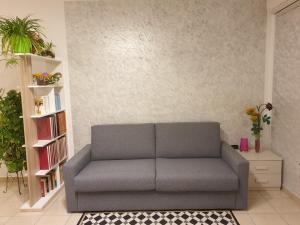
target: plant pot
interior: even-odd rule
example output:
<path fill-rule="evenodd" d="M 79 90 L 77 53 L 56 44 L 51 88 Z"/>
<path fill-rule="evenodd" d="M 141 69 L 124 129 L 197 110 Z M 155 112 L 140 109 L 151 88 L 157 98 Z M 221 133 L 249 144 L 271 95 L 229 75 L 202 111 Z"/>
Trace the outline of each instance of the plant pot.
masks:
<path fill-rule="evenodd" d="M 36 79 L 37 83 L 37 85 L 48 85 L 50 84 L 46 81 L 42 79 Z"/>
<path fill-rule="evenodd" d="M 255 141 L 255 152 L 258 153 L 260 152 L 260 138 L 256 138 Z"/>
<path fill-rule="evenodd" d="M 10 44 L 14 53 L 30 53 L 31 51 L 32 45 L 29 37 L 25 36 L 24 36 L 15 35 L 11 37 Z"/>
<path fill-rule="evenodd" d="M 5 163 L 8 171 L 9 173 L 13 173 L 18 172 L 23 170 L 23 165 L 24 165 L 22 161 L 6 161 Z"/>
<path fill-rule="evenodd" d="M 54 52 L 48 50 L 44 50 L 46 51 L 41 52 L 41 55 L 45 57 L 54 58 L 55 58 L 55 56 Z"/>

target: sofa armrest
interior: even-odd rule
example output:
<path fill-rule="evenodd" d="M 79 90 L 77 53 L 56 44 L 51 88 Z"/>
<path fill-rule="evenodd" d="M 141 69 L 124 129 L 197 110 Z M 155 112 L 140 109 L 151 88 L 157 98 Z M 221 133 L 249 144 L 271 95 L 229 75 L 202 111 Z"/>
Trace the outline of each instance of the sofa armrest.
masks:
<path fill-rule="evenodd" d="M 89 145 L 91 144 L 87 145 L 76 154 L 67 162 L 65 164 L 63 170 L 65 183 L 65 187 L 67 206 L 68 212 L 73 212 L 77 210 L 77 198 L 76 193 L 74 187 L 74 178 L 91 160 L 91 149 L 90 151 L 91 145 Z"/>
<path fill-rule="evenodd" d="M 223 141 L 221 149 L 222 158 L 232 169 L 237 175 L 239 179 L 239 188 L 238 193 L 236 199 L 236 208 L 239 209 L 246 209 L 248 204 L 248 186 L 249 166 L 249 162 L 245 159 L 235 150 L 229 145 Z"/>

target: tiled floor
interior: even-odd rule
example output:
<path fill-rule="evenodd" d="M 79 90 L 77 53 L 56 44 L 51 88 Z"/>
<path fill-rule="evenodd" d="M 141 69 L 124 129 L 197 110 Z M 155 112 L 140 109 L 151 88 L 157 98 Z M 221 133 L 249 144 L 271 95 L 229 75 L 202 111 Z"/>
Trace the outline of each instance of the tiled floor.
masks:
<path fill-rule="evenodd" d="M 76 225 L 81 215 L 82 214 L 68 214 L 66 211 L 64 190 L 58 194 L 54 201 L 50 204 L 41 212 L 20 212 L 19 208 L 24 201 L 26 201 L 27 196 L 26 192 L 20 196 L 17 191 L 17 186 L 14 184 L 10 184 L 8 193 L 3 193 L 4 187 L 4 183 L 0 181 L 0 225 Z M 290 198 L 287 194 L 282 191 L 249 191 L 249 209 L 246 211 L 234 211 L 234 213 L 241 225 L 300 225 L 300 207 L 299 203 Z"/>

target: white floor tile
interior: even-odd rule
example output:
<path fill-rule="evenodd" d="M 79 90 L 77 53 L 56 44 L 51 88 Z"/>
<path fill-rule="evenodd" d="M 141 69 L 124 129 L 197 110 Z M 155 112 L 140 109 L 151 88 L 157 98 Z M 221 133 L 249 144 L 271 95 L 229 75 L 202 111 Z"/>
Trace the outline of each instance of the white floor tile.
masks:
<path fill-rule="evenodd" d="M 275 210 L 265 199 L 261 198 L 260 199 L 256 198 L 258 199 L 249 199 L 249 203 L 248 210 L 249 213 L 273 213 L 277 212 Z"/>
<path fill-rule="evenodd" d="M 249 191 L 248 193 L 248 197 L 249 199 L 258 198 L 262 198 L 262 196 L 260 192 L 261 191 Z"/>
<path fill-rule="evenodd" d="M 289 195 L 283 191 L 277 190 L 268 190 L 264 191 L 261 191 L 261 197 L 262 195 L 264 199 L 280 198 L 289 198 Z"/>
<path fill-rule="evenodd" d="M 261 213 L 259 214 L 250 214 L 250 216 L 256 225 L 289 225 L 277 214 L 265 214 Z"/>
<path fill-rule="evenodd" d="M 300 208 L 299 204 L 295 202 L 295 201 L 290 198 L 275 198 L 273 199 L 269 199 L 268 201 L 273 208 L 279 213 L 287 213 L 300 212 Z M 300 225 L 300 222 L 299 223 Z"/>
<path fill-rule="evenodd" d="M 49 215 L 45 215 L 43 216 L 39 219 L 35 225 L 65 225 L 70 216 L 69 215 L 67 216 L 61 216 L 55 215 L 57 216 Z"/>
<path fill-rule="evenodd" d="M 56 198 L 56 199 L 47 209 L 46 211 L 45 209 L 45 215 L 68 215 L 67 211 L 66 210 L 66 205 L 65 198 Z"/>
<path fill-rule="evenodd" d="M 241 225 L 255 225 L 252 220 L 250 216 L 246 213 L 235 213 L 235 216 L 238 221 L 240 224 Z"/>
<path fill-rule="evenodd" d="M 0 217 L 0 225 L 4 225 L 5 223 L 6 222 L 11 218 L 9 217 Z"/>
<path fill-rule="evenodd" d="M 281 214 L 281 216 L 288 224 L 289 225 L 299 225 L 300 223 L 300 213 L 288 213 L 284 214 Z"/>
<path fill-rule="evenodd" d="M 35 225 L 35 224 L 38 220 L 41 217 L 39 216 L 28 215 L 26 216 L 17 216 L 13 217 L 6 222 L 5 225 Z"/>
<path fill-rule="evenodd" d="M 82 215 L 83 214 L 77 213 L 76 214 L 72 214 L 69 218 L 66 224 L 64 225 L 77 225 L 78 222 Z"/>

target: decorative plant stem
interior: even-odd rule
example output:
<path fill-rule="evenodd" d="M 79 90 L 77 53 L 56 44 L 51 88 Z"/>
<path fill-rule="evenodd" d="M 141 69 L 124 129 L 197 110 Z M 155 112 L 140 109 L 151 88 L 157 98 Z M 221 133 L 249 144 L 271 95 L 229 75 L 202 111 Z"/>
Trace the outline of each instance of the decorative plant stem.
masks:
<path fill-rule="evenodd" d="M 252 120 L 252 125 L 251 132 L 252 130 L 252 135 L 255 136 L 256 141 L 255 142 L 256 151 L 258 152 L 260 147 L 260 140 L 261 134 L 263 130 L 263 123 L 265 123 L 268 125 L 270 125 L 271 121 L 271 116 L 265 113 L 265 110 L 271 111 L 273 108 L 272 104 L 270 103 L 266 103 L 268 104 L 262 104 L 255 107 L 251 107 L 246 109 L 246 113 L 250 118 L 251 122 Z"/>

